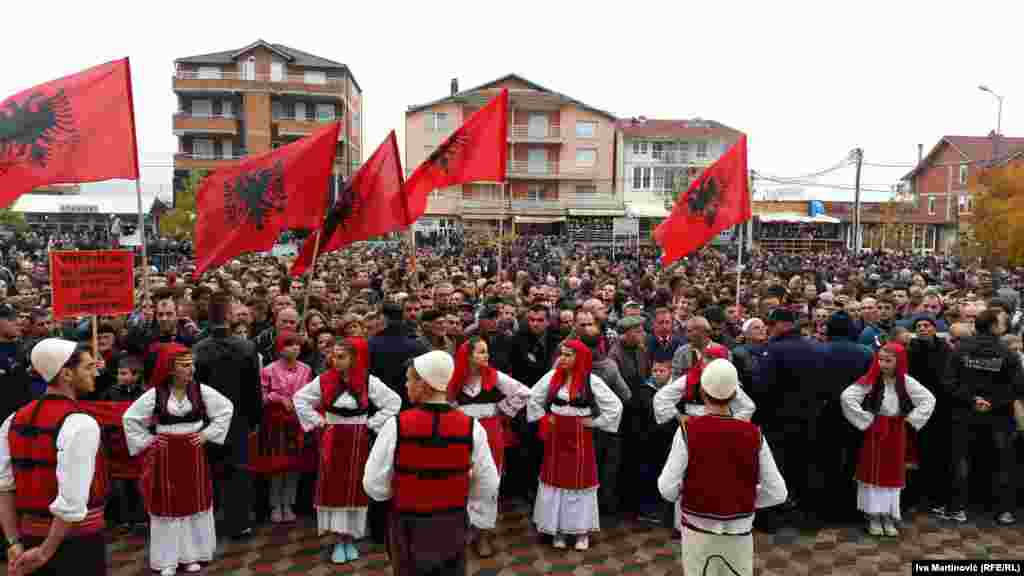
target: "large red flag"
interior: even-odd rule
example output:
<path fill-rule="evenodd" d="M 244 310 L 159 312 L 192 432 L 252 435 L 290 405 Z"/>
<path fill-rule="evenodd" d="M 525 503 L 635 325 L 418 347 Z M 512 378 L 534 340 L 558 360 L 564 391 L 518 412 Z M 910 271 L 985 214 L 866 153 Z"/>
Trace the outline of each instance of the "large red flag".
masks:
<path fill-rule="evenodd" d="M 655 229 L 654 238 L 663 250 L 662 265 L 667 265 L 704 245 L 724 230 L 749 220 L 752 216 L 747 164 L 747 144 L 745 135 L 721 157 L 692 182 L 685 194 L 679 197 L 670 216 Z"/>
<path fill-rule="evenodd" d="M 508 146 L 507 141 L 508 119 L 508 89 L 503 89 L 498 97 L 476 112 L 421 163 L 406 182 L 404 187 L 408 210 L 404 215 L 406 226 L 412 225 L 426 210 L 427 196 L 431 190 L 476 181 L 505 182 Z"/>
<path fill-rule="evenodd" d="M 284 229 L 313 229 L 320 225 L 327 207 L 329 184 L 341 122 L 336 122 L 302 139 L 272 151 L 246 159 L 236 166 L 216 171 L 203 180 L 197 196 L 197 218 L 195 226 L 196 275 L 211 267 L 219 265 L 242 253 L 270 250 Z"/>
<path fill-rule="evenodd" d="M 393 130 L 373 154 L 360 168 L 340 193 L 321 230 L 307 238 L 300 253 L 291 270 L 291 275 L 300 275 L 311 265 L 316 247 L 317 234 L 320 235 L 319 253 L 331 252 L 353 243 L 397 230 L 405 225 L 405 198 L 402 193 L 403 176 L 395 134 Z"/>
<path fill-rule="evenodd" d="M 19 196 L 43 185 L 91 182 L 118 178 L 138 179 L 138 167 L 128 59 L 121 59 L 27 89 L 0 102 L 0 207 L 7 207 Z"/>

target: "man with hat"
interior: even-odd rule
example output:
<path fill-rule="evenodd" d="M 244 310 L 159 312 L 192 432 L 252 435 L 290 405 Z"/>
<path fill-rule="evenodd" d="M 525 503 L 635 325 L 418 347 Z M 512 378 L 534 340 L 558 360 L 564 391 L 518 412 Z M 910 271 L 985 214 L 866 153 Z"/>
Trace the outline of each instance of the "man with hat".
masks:
<path fill-rule="evenodd" d="M 731 417 L 729 403 L 738 392 L 738 376 L 735 367 L 726 359 L 714 359 L 703 369 L 700 381 L 706 411 L 705 415 L 691 417 L 676 431 L 671 451 L 658 481 L 659 491 L 669 501 L 681 500 L 681 512 L 684 535 L 682 562 L 686 574 L 739 574 L 745 576 L 753 574 L 753 541 L 751 533 L 756 509 L 778 505 L 787 499 L 786 484 L 776 465 L 770 448 L 757 425 Z"/>
<path fill-rule="evenodd" d="M 751 395 L 759 409 L 756 418 L 775 447 L 779 465 L 789 483 L 791 499 L 788 509 L 793 511 L 799 503 L 803 505 L 804 519 L 810 524 L 815 521 L 818 502 L 824 487 L 820 468 L 815 459 L 818 449 L 817 425 L 830 391 L 821 383 L 825 380 L 823 371 L 825 355 L 820 345 L 801 337 L 795 312 L 785 307 L 777 307 L 770 312 L 767 320 L 771 336 L 754 375 Z"/>
<path fill-rule="evenodd" d="M 0 520 L 6 541 L 9 574 L 64 574 L 101 575 L 107 573 L 104 534 L 104 501 L 108 490 L 106 464 L 100 450 L 100 426 L 94 418 L 79 408 L 77 397 L 94 391 L 97 364 L 89 350 L 70 341 L 51 338 L 37 343 L 31 354 L 32 366 L 47 382 L 46 394 L 6 419 L 0 429 Z"/>
<path fill-rule="evenodd" d="M 420 328 L 422 335 L 417 342 L 427 350 L 442 350 L 454 356 L 456 347 L 452 341 L 448 338 L 447 331 L 447 322 L 446 315 L 443 311 L 436 309 L 428 309 L 421 313 L 419 318 Z"/>
<path fill-rule="evenodd" d="M 395 575 L 440 574 L 453 575 L 466 574 L 465 551 L 468 519 L 466 507 L 470 493 L 482 499 L 496 498 L 499 480 L 484 428 L 472 418 L 450 405 L 447 399 L 448 385 L 454 371 L 454 360 L 444 351 L 432 351 L 415 358 L 407 369 L 407 389 L 414 406 L 383 424 L 365 467 L 363 486 L 367 494 L 376 501 L 391 501 L 389 524 L 389 553 Z"/>

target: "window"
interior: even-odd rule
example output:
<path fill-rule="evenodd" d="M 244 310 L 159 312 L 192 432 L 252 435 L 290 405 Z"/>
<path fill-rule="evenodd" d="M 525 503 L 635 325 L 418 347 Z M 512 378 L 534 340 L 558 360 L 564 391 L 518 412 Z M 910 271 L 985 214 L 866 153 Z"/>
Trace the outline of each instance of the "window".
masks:
<path fill-rule="evenodd" d="M 651 189 L 652 168 L 648 167 L 635 167 L 633 170 L 633 189 L 637 190 L 644 189 Z"/>
<path fill-rule="evenodd" d="M 200 67 L 198 73 L 198 79 L 222 79 L 222 72 L 220 68 L 216 67 Z"/>
<path fill-rule="evenodd" d="M 653 187 L 657 190 L 663 190 L 668 187 L 667 172 L 665 168 L 661 168 L 655 167 L 653 170 Z"/>
<path fill-rule="evenodd" d="M 576 138 L 596 138 L 597 124 L 598 123 L 590 121 L 576 121 Z"/>
<path fill-rule="evenodd" d="M 307 119 L 306 108 L 306 104 L 303 102 L 296 102 L 294 105 L 294 119 L 296 120 L 303 121 Z"/>
<path fill-rule="evenodd" d="M 256 80 L 256 64 L 254 56 L 249 56 L 246 60 L 241 63 L 242 78 L 245 80 Z"/>
<path fill-rule="evenodd" d="M 277 82 L 284 81 L 285 77 L 284 71 L 285 67 L 283 62 L 273 61 L 271 64 L 271 81 Z"/>
<path fill-rule="evenodd" d="M 651 182 L 652 168 L 644 168 L 643 177 L 643 189 L 651 189 Z"/>
<path fill-rule="evenodd" d="M 284 114 L 283 106 L 281 102 L 276 100 L 272 102 L 272 118 L 276 120 L 281 118 Z"/>
<path fill-rule="evenodd" d="M 642 155 L 647 155 L 648 153 L 648 143 L 645 141 L 640 141 L 639 144 L 640 145 L 638 154 Z"/>
<path fill-rule="evenodd" d="M 426 116 L 426 128 L 428 132 L 446 132 L 449 130 L 448 123 L 448 113 L 442 112 L 429 112 Z"/>
<path fill-rule="evenodd" d="M 332 104 L 316 104 L 316 117 L 319 122 L 330 122 L 335 120 L 335 106 Z"/>
<path fill-rule="evenodd" d="M 689 158 L 689 142 L 679 142 L 678 147 L 680 162 L 687 162 Z"/>
<path fill-rule="evenodd" d="M 707 158 L 708 148 L 708 142 L 698 142 L 696 149 L 696 158 L 701 159 Z"/>
<path fill-rule="evenodd" d="M 191 113 L 193 116 L 204 117 L 208 117 L 212 116 L 212 100 L 193 100 L 191 103 Z"/>
<path fill-rule="evenodd" d="M 204 159 L 213 159 L 215 154 L 214 149 L 214 142 L 210 140 L 197 140 L 192 141 L 192 152 L 194 157 Z"/>
<path fill-rule="evenodd" d="M 593 148 L 578 148 L 576 151 L 576 166 L 591 167 L 596 165 L 597 150 Z"/>
<path fill-rule="evenodd" d="M 229 159 L 233 158 L 233 141 L 229 140 L 224 140 L 222 143 L 222 151 L 224 159 Z"/>
<path fill-rule="evenodd" d="M 222 101 L 222 116 L 229 118 L 234 117 L 233 108 L 233 102 L 229 100 L 225 100 L 227 101 Z"/>
<path fill-rule="evenodd" d="M 642 174 L 643 168 L 637 167 L 633 167 L 632 189 L 639 189 L 642 181 Z"/>
<path fill-rule="evenodd" d="M 594 196 L 598 193 L 595 185 L 575 185 L 575 192 L 577 196 Z"/>
<path fill-rule="evenodd" d="M 959 168 L 959 185 L 966 185 L 968 181 L 969 171 L 969 165 L 961 165 Z"/>
<path fill-rule="evenodd" d="M 928 214 L 933 216 L 936 212 L 935 211 L 935 197 L 933 196 L 929 196 L 928 199 Z"/>
<path fill-rule="evenodd" d="M 663 159 L 664 155 L 664 146 L 662 142 L 651 142 L 651 150 L 652 156 L 655 160 L 659 160 Z"/>
<path fill-rule="evenodd" d="M 326 72 L 322 71 L 312 71 L 308 70 L 304 72 L 304 84 L 314 84 L 321 85 L 326 84 L 327 79 L 326 76 Z"/>
<path fill-rule="evenodd" d="M 542 185 L 532 184 L 528 186 L 527 195 L 526 200 L 534 202 L 539 201 L 543 199 L 544 195 L 544 188 Z"/>

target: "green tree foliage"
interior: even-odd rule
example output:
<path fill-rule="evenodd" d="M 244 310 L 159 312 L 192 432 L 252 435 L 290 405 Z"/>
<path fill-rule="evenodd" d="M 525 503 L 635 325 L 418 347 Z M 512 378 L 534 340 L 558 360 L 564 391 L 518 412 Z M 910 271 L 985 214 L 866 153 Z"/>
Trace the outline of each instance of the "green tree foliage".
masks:
<path fill-rule="evenodd" d="M 0 228 L 7 228 L 19 233 L 23 233 L 27 231 L 29 227 L 25 219 L 24 214 L 7 209 L 0 209 Z"/>
<path fill-rule="evenodd" d="M 192 239 L 196 214 L 196 195 L 205 172 L 201 171 L 192 171 L 186 181 L 182 190 L 176 193 L 174 208 L 167 212 L 160 218 L 159 229 L 161 235 L 178 239 Z"/>

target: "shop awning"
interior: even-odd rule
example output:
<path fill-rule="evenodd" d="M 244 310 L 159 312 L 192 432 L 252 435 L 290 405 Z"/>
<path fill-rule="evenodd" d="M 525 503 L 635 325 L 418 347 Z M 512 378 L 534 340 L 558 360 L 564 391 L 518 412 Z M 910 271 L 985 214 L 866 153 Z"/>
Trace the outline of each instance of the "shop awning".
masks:
<path fill-rule="evenodd" d="M 760 214 L 758 217 L 762 223 L 800 223 L 823 224 L 837 224 L 841 222 L 839 219 L 829 216 L 821 214 L 814 216 L 809 216 L 792 213 L 771 213 L 767 214 Z"/>
<path fill-rule="evenodd" d="M 625 211 L 621 209 L 569 209 L 569 215 L 572 216 L 597 217 L 619 217 L 623 216 Z"/>
<path fill-rule="evenodd" d="M 567 219 L 563 216 L 515 216 L 514 219 L 515 223 L 530 224 L 547 224 L 563 222 Z"/>
<path fill-rule="evenodd" d="M 462 217 L 463 220 L 475 220 L 494 221 L 503 220 L 502 216 L 498 215 L 476 214 L 463 214 Z"/>
<path fill-rule="evenodd" d="M 642 203 L 644 204 L 630 204 L 627 208 L 627 213 L 630 217 L 637 218 L 667 218 L 670 213 L 664 206 L 664 204 Z"/>

